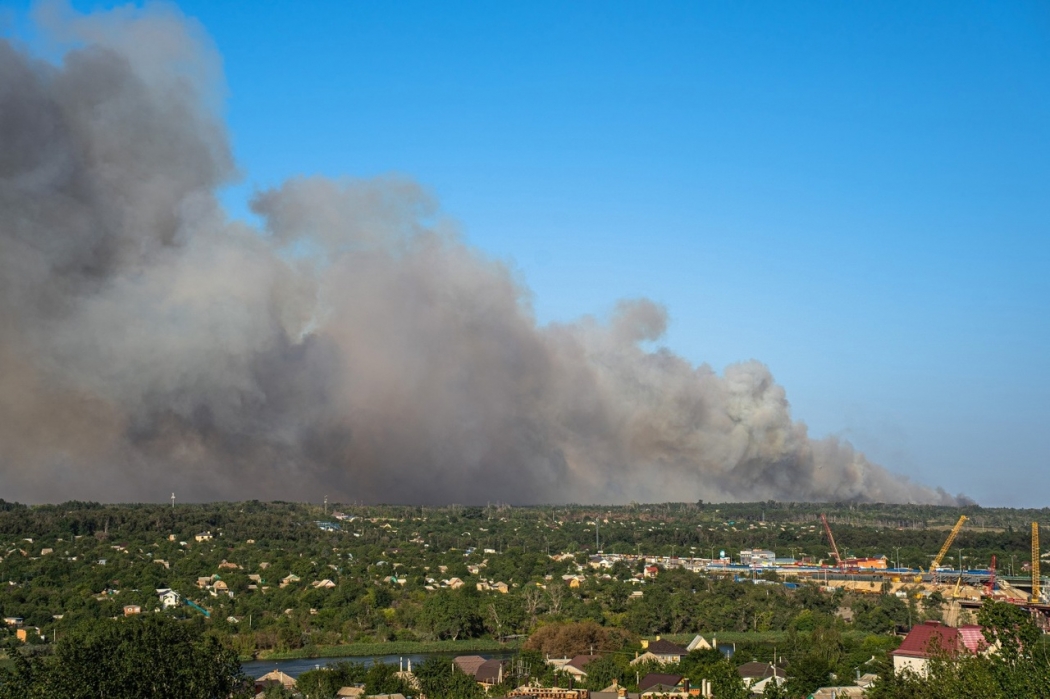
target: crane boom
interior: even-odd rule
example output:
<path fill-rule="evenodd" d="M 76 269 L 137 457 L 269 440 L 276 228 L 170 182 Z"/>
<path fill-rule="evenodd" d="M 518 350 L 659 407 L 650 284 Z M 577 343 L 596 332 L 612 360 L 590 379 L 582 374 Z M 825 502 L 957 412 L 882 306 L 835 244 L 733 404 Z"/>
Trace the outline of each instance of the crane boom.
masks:
<path fill-rule="evenodd" d="M 1031 565 L 1032 603 L 1039 603 L 1041 595 L 1040 556 L 1039 533 L 1039 522 L 1032 522 L 1031 527 L 1032 534 L 1031 547 L 1032 558 Z"/>
<path fill-rule="evenodd" d="M 996 583 L 997 563 L 996 555 L 994 553 L 991 558 L 991 563 L 989 569 L 989 577 L 985 585 L 988 595 L 992 594 L 995 590 Z"/>
<path fill-rule="evenodd" d="M 952 529 L 937 555 L 931 564 L 930 570 L 935 577 L 938 568 L 939 568 L 944 557 L 947 553 L 962 527 L 967 520 L 967 516 L 961 515 L 959 519 Z M 921 574 L 916 577 L 915 582 L 922 582 L 922 576 Z"/>
<path fill-rule="evenodd" d="M 825 514 L 822 513 L 820 516 L 823 526 L 829 540 L 836 563 L 840 568 L 844 567 L 844 563 L 840 555 L 828 522 Z"/>
<path fill-rule="evenodd" d="M 936 557 L 931 565 L 931 570 L 935 572 L 941 563 L 962 527 L 968 518 L 963 514 L 952 529 Z"/>

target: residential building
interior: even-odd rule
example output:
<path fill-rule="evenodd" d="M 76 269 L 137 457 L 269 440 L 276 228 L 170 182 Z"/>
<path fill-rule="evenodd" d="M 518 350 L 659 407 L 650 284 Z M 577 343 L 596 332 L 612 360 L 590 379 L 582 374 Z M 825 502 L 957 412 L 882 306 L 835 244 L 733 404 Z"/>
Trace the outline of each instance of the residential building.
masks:
<path fill-rule="evenodd" d="M 938 656 L 953 657 L 965 652 L 977 654 L 986 651 L 989 647 L 980 626 L 970 625 L 955 628 L 947 626 L 937 621 L 928 621 L 912 628 L 899 647 L 891 653 L 895 672 L 909 670 L 921 675 L 925 675 L 930 658 Z"/>
<path fill-rule="evenodd" d="M 650 673 L 639 681 L 639 693 L 641 697 L 650 697 L 654 696 L 667 697 L 689 697 L 689 680 L 680 675 L 657 673 Z"/>
<path fill-rule="evenodd" d="M 179 593 L 170 589 L 158 589 L 157 592 L 161 604 L 164 609 L 167 609 L 177 607 L 181 604 L 181 597 Z"/>
<path fill-rule="evenodd" d="M 717 642 L 715 637 L 709 642 L 701 635 L 697 634 L 686 648 L 687 652 L 691 652 L 695 650 L 708 650 L 717 649 Z"/>
<path fill-rule="evenodd" d="M 256 693 L 264 692 L 267 687 L 276 684 L 287 690 L 292 691 L 296 690 L 296 679 L 276 669 L 254 680 L 254 688 Z"/>
<path fill-rule="evenodd" d="M 474 674 L 474 679 L 486 690 L 503 682 L 504 672 L 506 665 L 506 660 L 487 660 L 478 667 Z"/>
<path fill-rule="evenodd" d="M 753 662 L 748 662 L 736 668 L 744 683 L 745 687 L 749 689 L 752 694 L 762 694 L 765 690 L 766 686 L 771 682 L 781 685 L 787 680 L 784 671 L 769 663 Z"/>
<path fill-rule="evenodd" d="M 483 657 L 478 655 L 466 655 L 453 658 L 453 665 L 465 674 L 474 677 L 480 667 L 488 660 Z"/>
<path fill-rule="evenodd" d="M 561 666 L 561 670 L 579 680 L 581 680 L 587 677 L 586 666 L 591 662 L 600 656 L 594 655 L 577 655 Z"/>
<path fill-rule="evenodd" d="M 679 662 L 683 656 L 687 655 L 688 651 L 684 648 L 673 643 L 662 639 L 659 636 L 653 641 L 642 640 L 642 646 L 646 651 L 654 656 L 662 664 Z"/>

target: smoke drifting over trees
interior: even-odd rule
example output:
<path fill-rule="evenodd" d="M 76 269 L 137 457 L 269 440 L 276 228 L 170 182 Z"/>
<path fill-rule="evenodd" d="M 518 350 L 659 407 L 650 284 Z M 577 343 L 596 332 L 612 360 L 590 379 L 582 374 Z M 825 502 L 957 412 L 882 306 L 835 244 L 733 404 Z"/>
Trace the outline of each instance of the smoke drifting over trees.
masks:
<path fill-rule="evenodd" d="M 0 42 L 0 488 L 5 498 L 34 499 L 158 500 L 175 490 L 186 499 L 270 498 L 418 502 L 532 502 L 764 499 L 954 502 L 948 495 L 890 473 L 836 439 L 812 440 L 790 414 L 784 391 L 760 362 L 736 364 L 720 375 L 666 351 L 644 349 L 664 333 L 667 312 L 651 300 L 622 301 L 611 320 L 537 326 L 522 286 L 503 264 L 466 245 L 421 188 L 407 179 L 346 180 L 298 179 L 257 195 L 252 206 L 266 224 L 261 231 L 225 218 L 214 192 L 235 174 L 230 149 L 216 110 L 222 87 L 218 56 L 195 24 L 169 10 L 124 11 L 84 17 L 53 9 L 40 18 L 55 39 L 71 46 L 59 63 L 43 62 L 8 42 Z"/>

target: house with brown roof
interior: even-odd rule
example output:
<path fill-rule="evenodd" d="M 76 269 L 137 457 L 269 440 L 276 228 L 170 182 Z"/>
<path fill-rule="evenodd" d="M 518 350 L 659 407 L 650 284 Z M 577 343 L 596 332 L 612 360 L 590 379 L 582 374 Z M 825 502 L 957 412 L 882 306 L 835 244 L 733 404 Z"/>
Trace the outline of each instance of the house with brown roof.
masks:
<path fill-rule="evenodd" d="M 470 655 L 466 656 L 458 656 L 453 659 L 453 665 L 465 674 L 472 677 L 486 689 L 503 682 L 506 661 L 500 660 L 490 660 L 478 655 Z"/>
<path fill-rule="evenodd" d="M 486 689 L 488 689 L 503 682 L 506 661 L 492 659 L 494 660 L 487 660 L 478 667 L 474 675 L 474 679 Z"/>
<path fill-rule="evenodd" d="M 487 660 L 481 656 L 475 655 L 466 655 L 453 658 L 453 665 L 465 674 L 474 677 L 478 670 Z"/>
<path fill-rule="evenodd" d="M 897 649 L 891 652 L 895 672 L 899 673 L 907 670 L 922 675 L 926 673 L 929 660 L 935 657 L 953 658 L 963 653 L 977 654 L 989 650 L 989 645 L 983 635 L 982 627 L 975 625 L 968 625 L 957 628 L 949 627 L 937 621 L 927 621 L 922 624 L 913 627 Z"/>
<path fill-rule="evenodd" d="M 587 677 L 586 666 L 591 662 L 601 656 L 593 655 L 577 655 L 561 666 L 561 670 L 566 673 L 571 675 L 579 680 L 583 679 Z"/>
<path fill-rule="evenodd" d="M 737 671 L 743 680 L 745 686 L 754 694 L 760 694 L 764 692 L 767 685 L 771 682 L 775 682 L 778 686 L 783 684 L 786 680 L 784 671 L 769 663 L 756 662 L 752 661 L 738 667 Z"/>
<path fill-rule="evenodd" d="M 650 673 L 640 680 L 638 685 L 640 697 L 656 696 L 679 697 L 689 697 L 689 680 L 680 675 L 657 673 Z"/>
<path fill-rule="evenodd" d="M 684 648 L 671 642 L 664 640 L 657 636 L 656 640 L 652 641 L 642 640 L 642 646 L 647 655 L 651 655 L 658 662 L 662 664 L 679 662 L 683 656 L 687 655 L 688 651 Z"/>

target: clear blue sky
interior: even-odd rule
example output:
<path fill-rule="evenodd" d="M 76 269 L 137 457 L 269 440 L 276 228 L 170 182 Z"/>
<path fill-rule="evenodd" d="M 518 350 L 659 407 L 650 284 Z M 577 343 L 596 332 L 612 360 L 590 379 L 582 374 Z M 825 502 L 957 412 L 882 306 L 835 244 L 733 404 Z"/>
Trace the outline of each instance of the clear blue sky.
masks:
<path fill-rule="evenodd" d="M 513 264 L 531 289 L 540 322 L 608 312 L 618 298 L 644 295 L 666 304 L 673 320 L 665 345 L 715 369 L 753 357 L 768 364 L 813 435 L 839 434 L 889 468 L 988 504 L 1050 506 L 1041 478 L 1050 464 L 1050 7 L 1046 2 L 802 3 L 478 2 L 241 2 L 193 0 L 178 5 L 204 25 L 224 58 L 229 91 L 226 115 L 244 181 L 224 195 L 232 214 L 243 215 L 250 192 L 298 174 L 367 176 L 398 171 L 427 185 L 476 246 Z"/>

